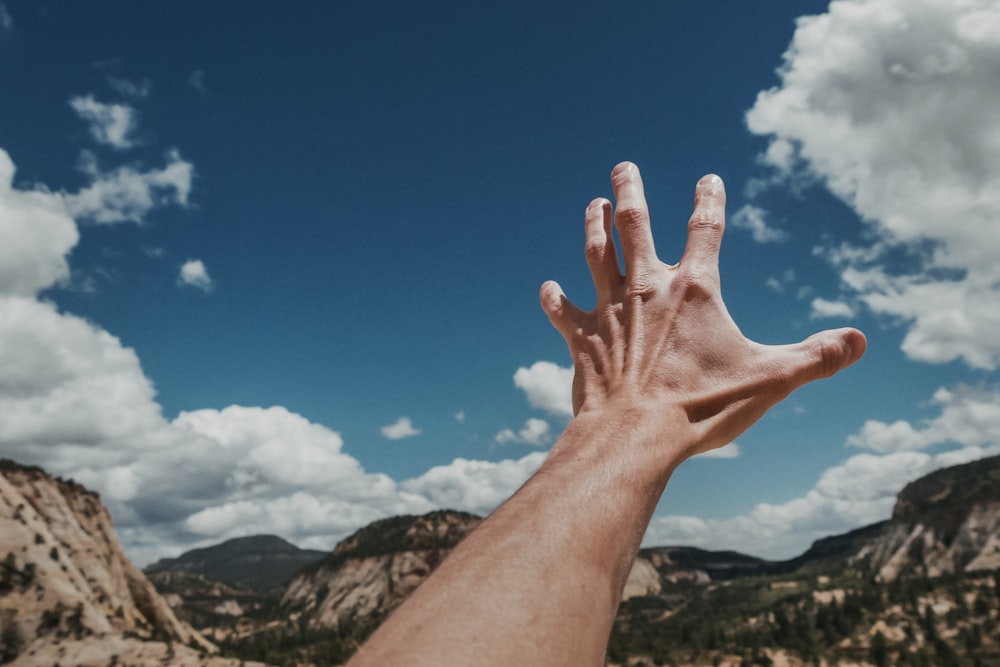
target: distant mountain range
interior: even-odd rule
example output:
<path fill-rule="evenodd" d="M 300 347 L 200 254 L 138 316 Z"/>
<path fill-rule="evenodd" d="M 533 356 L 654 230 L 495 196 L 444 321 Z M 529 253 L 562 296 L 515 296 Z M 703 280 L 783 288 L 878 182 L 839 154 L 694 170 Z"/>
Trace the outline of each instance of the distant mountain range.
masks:
<path fill-rule="evenodd" d="M 256 535 L 231 539 L 217 545 L 188 551 L 176 558 L 166 558 L 146 567 L 145 572 L 149 575 L 181 572 L 198 574 L 212 580 L 248 588 L 259 593 L 279 592 L 289 581 L 296 572 L 328 555 L 325 551 L 301 549 L 279 537 L 271 535 Z"/>
<path fill-rule="evenodd" d="M 338 665 L 435 569 L 461 539 L 481 522 L 479 516 L 447 510 L 382 520 L 360 529 L 329 552 L 303 550 L 274 535 L 240 538 L 159 561 L 141 573 L 124 558 L 100 498 L 72 482 L 52 478 L 39 469 L 3 461 L 0 468 L 0 659 L 16 665 L 59 664 L 104 665 L 113 658 L 134 664 L 221 666 L 252 658 L 274 665 Z M 819 540 L 799 557 L 777 563 L 735 552 L 673 546 L 642 549 L 630 574 L 609 647 L 609 665 L 721 665 L 784 664 L 793 667 L 821 660 L 847 660 L 859 665 L 1000 665 L 1000 456 L 938 471 L 904 487 L 889 520 Z M 217 657 L 208 635 L 228 658 Z"/>

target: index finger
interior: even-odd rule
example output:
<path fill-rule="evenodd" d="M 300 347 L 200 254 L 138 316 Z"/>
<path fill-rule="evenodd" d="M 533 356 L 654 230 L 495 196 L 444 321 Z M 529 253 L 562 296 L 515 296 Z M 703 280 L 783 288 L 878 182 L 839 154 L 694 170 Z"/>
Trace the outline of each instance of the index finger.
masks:
<path fill-rule="evenodd" d="M 622 162 L 615 167 L 611 174 L 612 185 L 616 201 L 615 224 L 618 231 L 628 276 L 645 273 L 653 267 L 657 261 L 650 225 L 648 209 L 644 194 L 643 184 L 637 166 L 630 162 Z"/>

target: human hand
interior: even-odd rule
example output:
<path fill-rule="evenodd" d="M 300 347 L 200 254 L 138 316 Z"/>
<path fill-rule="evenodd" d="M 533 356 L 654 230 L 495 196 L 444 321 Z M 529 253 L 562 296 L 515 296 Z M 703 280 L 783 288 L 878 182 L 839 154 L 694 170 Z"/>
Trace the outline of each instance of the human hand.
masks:
<path fill-rule="evenodd" d="M 565 338 L 574 362 L 573 413 L 625 414 L 651 438 L 669 442 L 681 459 L 731 442 L 777 403 L 806 382 L 830 376 L 860 359 L 867 345 L 863 333 L 851 328 L 822 331 L 794 345 L 768 346 L 745 338 L 727 311 L 721 295 L 718 258 L 725 222 L 725 190 L 720 178 L 709 174 L 696 185 L 694 211 L 689 221 L 687 247 L 677 265 L 661 263 L 655 252 L 641 178 L 637 166 L 627 162 L 617 165 L 611 175 L 617 207 L 612 217 L 612 203 L 600 198 L 591 202 L 585 214 L 586 256 L 599 299 L 595 309 L 587 313 L 571 303 L 555 281 L 542 284 L 539 300 L 553 325 Z M 620 273 L 612 234 L 612 220 L 618 231 L 626 271 Z"/>

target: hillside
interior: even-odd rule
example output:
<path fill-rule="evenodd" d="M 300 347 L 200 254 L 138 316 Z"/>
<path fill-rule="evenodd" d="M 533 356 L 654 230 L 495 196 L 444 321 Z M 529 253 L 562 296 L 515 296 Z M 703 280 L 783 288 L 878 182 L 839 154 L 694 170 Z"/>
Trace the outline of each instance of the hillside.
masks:
<path fill-rule="evenodd" d="M 910 484 L 901 493 L 892 519 L 816 541 L 806 552 L 788 561 L 773 562 L 734 552 L 675 546 L 642 549 L 630 574 L 609 646 L 609 665 L 717 665 L 722 666 L 823 664 L 961 666 L 1000 665 L 1000 575 L 990 558 L 1000 537 L 1000 485 L 993 481 L 1000 457 L 940 471 Z M 338 664 L 427 576 L 480 519 L 445 510 L 420 517 L 395 517 L 366 526 L 339 544 L 331 554 L 300 572 L 284 592 L 279 614 L 291 619 L 228 645 L 226 649 L 247 657 L 264 657 L 289 666 L 305 654 L 320 664 Z M 900 548 L 899 535 L 919 535 L 923 549 Z M 890 561 L 896 575 L 886 576 Z"/>
<path fill-rule="evenodd" d="M 199 665 L 206 667 L 227 667 L 237 664 L 231 660 L 209 657 L 217 648 L 177 617 L 143 574 L 124 556 L 109 515 L 98 495 L 69 480 L 54 479 L 39 468 L 22 466 L 8 460 L 0 461 L 0 661 L 19 666 L 68 664 L 98 667 L 119 662 L 126 664 Z"/>

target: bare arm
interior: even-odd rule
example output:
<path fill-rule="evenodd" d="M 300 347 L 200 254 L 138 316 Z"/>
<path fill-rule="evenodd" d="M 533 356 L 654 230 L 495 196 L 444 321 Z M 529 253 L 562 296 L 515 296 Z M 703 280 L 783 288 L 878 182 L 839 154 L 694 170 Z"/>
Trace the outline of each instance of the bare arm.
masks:
<path fill-rule="evenodd" d="M 553 281 L 541 286 L 541 305 L 568 344 L 575 366 L 573 396 L 575 416 L 537 473 L 459 545 L 435 573 L 388 620 L 350 662 L 351 667 L 412 665 L 601 666 L 621 592 L 651 515 L 673 470 L 689 456 L 728 444 L 783 398 L 804 383 L 834 374 L 859 359 L 866 347 L 864 336 L 853 328 L 822 332 L 792 346 L 763 346 L 745 338 L 728 314 L 720 294 L 718 254 L 724 227 L 725 192 L 719 177 L 707 176 L 698 182 L 685 252 L 677 265 L 665 265 L 656 257 L 640 175 L 634 164 L 622 163 L 611 172 L 617 210 L 605 199 L 593 200 L 585 215 L 586 255 L 598 295 L 598 306 L 589 313 L 576 308 Z M 617 227 L 627 270 L 622 276 L 612 240 L 612 223 Z"/>

